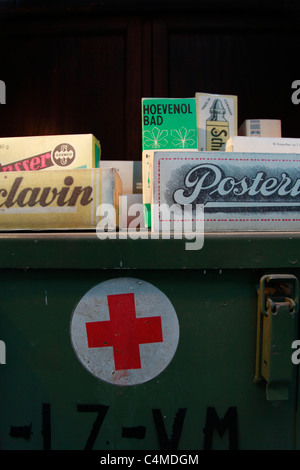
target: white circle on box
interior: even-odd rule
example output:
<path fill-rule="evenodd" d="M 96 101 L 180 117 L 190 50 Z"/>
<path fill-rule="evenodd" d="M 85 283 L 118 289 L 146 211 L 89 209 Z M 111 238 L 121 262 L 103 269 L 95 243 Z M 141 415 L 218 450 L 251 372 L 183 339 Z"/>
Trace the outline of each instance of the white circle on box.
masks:
<path fill-rule="evenodd" d="M 78 359 L 87 370 L 96 377 L 109 383 L 122 386 L 139 384 L 149 381 L 161 373 L 168 365 L 174 357 L 179 341 L 179 324 L 176 312 L 172 304 L 166 295 L 154 285 L 139 279 L 126 277 L 107 280 L 91 288 L 81 299 L 75 307 L 71 320 L 70 330 L 72 346 Z"/>

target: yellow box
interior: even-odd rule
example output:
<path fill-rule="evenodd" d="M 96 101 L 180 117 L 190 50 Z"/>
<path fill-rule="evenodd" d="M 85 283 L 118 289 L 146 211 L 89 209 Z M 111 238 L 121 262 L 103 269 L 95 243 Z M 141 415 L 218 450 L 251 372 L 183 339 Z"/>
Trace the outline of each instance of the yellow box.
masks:
<path fill-rule="evenodd" d="M 55 135 L 0 138 L 0 172 L 17 171 L 29 171 L 71 168 L 98 168 L 101 155 L 101 148 L 99 140 L 92 134 L 70 134 L 68 135 Z"/>
<path fill-rule="evenodd" d="M 29 171 L 25 172 L 0 172 L 0 230 L 43 230 L 92 229 L 96 228 L 100 230 L 105 229 L 111 230 L 116 229 L 118 218 L 119 197 L 122 193 L 122 182 L 116 170 L 112 168 L 99 169 L 51 170 L 44 172 Z M 103 217 L 108 209 L 109 214 Z"/>

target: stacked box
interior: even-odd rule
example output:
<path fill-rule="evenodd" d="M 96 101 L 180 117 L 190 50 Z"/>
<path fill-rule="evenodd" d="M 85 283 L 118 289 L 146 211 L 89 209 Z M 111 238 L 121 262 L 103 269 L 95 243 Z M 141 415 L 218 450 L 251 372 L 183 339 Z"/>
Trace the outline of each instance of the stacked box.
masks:
<path fill-rule="evenodd" d="M 282 137 L 281 132 L 281 120 L 269 119 L 249 119 L 245 120 L 239 128 L 238 133 L 239 136 L 266 137 Z"/>
<path fill-rule="evenodd" d="M 119 228 L 122 229 L 138 229 L 136 228 L 144 229 L 145 227 L 144 215 L 142 194 L 122 194 L 119 199 L 119 212 L 120 216 L 119 221 Z"/>
<path fill-rule="evenodd" d="M 82 168 L 98 168 L 101 155 L 101 148 L 99 140 L 91 134 L 75 134 L 73 135 L 56 135 L 38 136 L 18 137 L 0 138 L 0 172 L 19 171 L 53 170 Z"/>
<path fill-rule="evenodd" d="M 122 181 L 123 194 L 142 194 L 142 161 L 121 161 L 103 160 L 99 163 L 101 168 L 115 168 L 119 175 Z"/>
<path fill-rule="evenodd" d="M 143 200 L 145 212 L 145 226 L 151 227 L 151 175 L 153 156 L 154 152 L 168 150 L 170 149 L 174 151 L 191 150 L 198 151 L 197 128 L 196 101 L 195 98 L 142 98 L 142 148 L 143 176 Z"/>
<path fill-rule="evenodd" d="M 261 137 L 234 136 L 227 141 L 226 146 L 226 152 L 266 153 L 300 153 L 300 138 L 283 138 Z"/>
<path fill-rule="evenodd" d="M 116 170 L 111 168 L 103 169 L 50 170 L 45 172 L 30 171 L 26 172 L 0 172 L 0 230 L 53 230 L 84 229 L 113 230 L 117 227 L 119 198 L 122 193 L 122 185 L 121 180 Z"/>
<path fill-rule="evenodd" d="M 152 231 L 161 231 L 168 230 L 171 223 L 177 223 L 177 232 L 181 228 L 184 233 L 186 222 L 204 223 L 204 232 L 249 231 L 300 231 L 300 179 L 299 175 L 300 159 L 300 154 L 258 154 L 217 152 L 184 152 L 180 153 L 168 152 L 157 152 L 154 156 L 153 176 Z M 166 216 L 162 211 L 166 206 L 169 211 Z"/>
<path fill-rule="evenodd" d="M 225 95 L 202 93 L 196 93 L 197 113 L 198 139 L 198 151 L 221 151 L 225 150 L 225 145 L 228 138 L 237 134 L 237 96 L 233 95 Z"/>
<path fill-rule="evenodd" d="M 123 194 L 120 196 L 119 207 L 120 218 L 119 221 L 119 229 L 125 229 L 130 228 L 131 224 L 136 220 L 136 215 L 135 210 L 143 206 L 142 189 L 142 161 L 109 161 L 103 160 L 99 163 L 101 168 L 106 168 L 111 167 L 116 169 L 122 181 Z M 143 211 L 140 218 L 139 216 L 139 224 L 140 228 L 145 228 L 143 215 Z"/>

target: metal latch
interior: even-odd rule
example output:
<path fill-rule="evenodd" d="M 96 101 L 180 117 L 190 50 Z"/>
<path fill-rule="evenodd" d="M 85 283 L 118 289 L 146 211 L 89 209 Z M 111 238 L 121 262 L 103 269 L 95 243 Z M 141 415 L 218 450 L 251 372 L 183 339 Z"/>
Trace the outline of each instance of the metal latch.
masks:
<path fill-rule="evenodd" d="M 296 319 L 299 306 L 298 285 L 298 281 L 296 277 L 292 275 L 281 275 L 274 274 L 263 276 L 260 281 L 260 285 L 258 293 L 257 328 L 256 362 L 255 379 L 256 383 L 264 380 L 266 383 L 266 394 L 267 400 L 287 400 L 289 397 L 289 385 L 292 380 L 293 364 L 291 358 L 291 346 L 297 334 L 296 325 Z"/>

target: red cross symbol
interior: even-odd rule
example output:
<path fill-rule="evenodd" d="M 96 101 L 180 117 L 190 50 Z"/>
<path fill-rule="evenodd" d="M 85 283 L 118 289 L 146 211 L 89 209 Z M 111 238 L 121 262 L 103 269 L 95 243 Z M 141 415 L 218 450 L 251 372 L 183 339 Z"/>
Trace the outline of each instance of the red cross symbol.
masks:
<path fill-rule="evenodd" d="M 162 329 L 160 316 L 137 318 L 135 308 L 134 293 L 127 293 L 129 294 L 107 295 L 110 316 L 110 320 L 106 321 L 92 322 L 86 323 L 86 328 L 89 348 L 95 348 L 112 346 L 114 354 L 115 370 L 141 369 L 141 364 L 139 346 L 141 344 L 161 342 L 163 341 Z"/>

